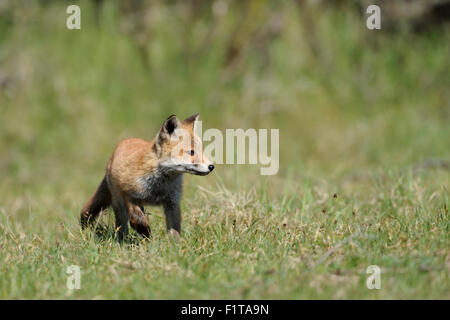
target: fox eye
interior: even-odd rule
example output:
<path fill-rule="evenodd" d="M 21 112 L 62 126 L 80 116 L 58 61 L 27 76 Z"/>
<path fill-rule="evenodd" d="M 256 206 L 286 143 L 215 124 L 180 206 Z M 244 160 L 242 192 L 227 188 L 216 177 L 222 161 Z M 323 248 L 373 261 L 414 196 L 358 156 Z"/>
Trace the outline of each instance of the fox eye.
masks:
<path fill-rule="evenodd" d="M 189 153 L 192 157 L 195 153 L 194 150 L 190 150 Z"/>

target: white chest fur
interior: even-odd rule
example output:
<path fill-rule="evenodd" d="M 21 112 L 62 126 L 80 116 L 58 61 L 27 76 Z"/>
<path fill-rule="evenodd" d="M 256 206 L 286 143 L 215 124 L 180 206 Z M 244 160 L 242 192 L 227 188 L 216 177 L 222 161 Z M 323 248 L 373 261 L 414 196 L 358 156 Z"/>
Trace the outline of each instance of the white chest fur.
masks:
<path fill-rule="evenodd" d="M 157 172 L 155 173 L 146 175 L 138 179 L 138 183 L 142 188 L 143 191 L 139 193 L 133 194 L 133 197 L 147 204 L 154 205 L 159 205 L 165 203 L 177 203 L 181 200 L 182 186 L 182 174 L 170 175 Z"/>

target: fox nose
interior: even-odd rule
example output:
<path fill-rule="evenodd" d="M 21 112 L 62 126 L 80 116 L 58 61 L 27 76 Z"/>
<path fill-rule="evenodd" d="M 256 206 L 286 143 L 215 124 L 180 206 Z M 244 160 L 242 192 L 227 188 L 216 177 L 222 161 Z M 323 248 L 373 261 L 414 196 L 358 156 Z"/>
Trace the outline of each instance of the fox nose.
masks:
<path fill-rule="evenodd" d="M 213 166 L 212 164 L 208 166 L 208 168 L 210 172 L 213 171 L 214 167 L 215 169 L 214 164 Z"/>

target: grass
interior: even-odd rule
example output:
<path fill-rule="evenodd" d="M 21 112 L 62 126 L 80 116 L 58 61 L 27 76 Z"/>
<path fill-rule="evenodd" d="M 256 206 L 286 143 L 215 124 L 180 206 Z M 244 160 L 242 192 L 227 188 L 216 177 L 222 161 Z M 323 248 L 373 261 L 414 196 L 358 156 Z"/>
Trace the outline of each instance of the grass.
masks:
<path fill-rule="evenodd" d="M 347 10 L 316 12 L 315 44 L 308 43 L 298 9 L 291 3 L 276 7 L 283 18 L 283 31 L 263 48 L 249 38 L 239 59 L 231 66 L 223 68 L 225 49 L 239 12 L 230 6 L 227 18 L 211 22 L 206 15 L 186 23 L 183 13 L 158 2 L 153 9 L 152 42 L 149 50 L 150 70 L 146 68 L 130 36 L 123 32 L 114 0 L 104 5 L 99 26 L 94 23 L 91 2 L 82 1 L 82 31 L 68 31 L 64 26 L 65 7 L 58 2 L 43 7 L 37 2 L 18 4 L 5 13 L 0 11 L 0 78 L 8 79 L 0 94 L 0 299 L 104 298 L 109 299 L 195 298 L 290 299 L 341 298 L 360 299 L 449 299 L 449 177 L 450 141 L 449 46 L 450 30 L 444 28 L 427 33 L 370 33 L 361 17 Z M 100 182 L 107 159 L 118 140 L 133 136 L 151 139 L 169 113 L 183 117 L 199 111 L 204 128 L 280 128 L 280 171 L 275 176 L 260 176 L 258 166 L 219 165 L 209 177 L 185 176 L 182 239 L 176 244 L 166 234 L 162 209 L 148 207 L 152 238 L 146 242 L 133 233 L 128 243 L 121 245 L 113 238 L 113 214 L 107 211 L 98 222 L 105 232 L 79 230 L 78 211 Z M 382 268 L 381 290 L 366 289 L 366 267 L 376 264 Z M 81 266 L 81 290 L 68 291 L 66 267 Z M 217 24 L 210 44 L 199 51 L 196 45 L 205 33 L 204 25 Z M 269 6 L 259 13 L 262 21 L 273 12 Z M 190 41 L 182 41 L 188 24 Z M 185 46 L 198 54 L 187 55 Z M 316 56 L 311 45 L 319 50 Z"/>
<path fill-rule="evenodd" d="M 233 193 L 220 184 L 212 190 L 199 189 L 197 197 L 184 202 L 184 232 L 181 242 L 175 243 L 166 235 L 163 216 L 160 210 L 154 210 L 149 219 L 153 229 L 152 239 L 148 242 L 135 235 L 127 244 L 121 245 L 111 236 L 113 218 L 105 215 L 100 223 L 109 227 L 110 234 L 97 235 L 93 232 L 81 232 L 72 213 L 65 216 L 40 204 L 35 207 L 23 208 L 26 202 L 16 204 L 9 214 L 2 213 L 1 230 L 2 237 L 1 296 L 7 298 L 116 298 L 124 299 L 145 298 L 212 298 L 219 299 L 276 298 L 448 298 L 448 268 L 449 206 L 448 191 L 439 185 L 440 172 L 432 172 L 416 177 L 393 174 L 389 176 L 377 175 L 355 183 L 365 192 L 358 192 L 341 182 L 331 185 L 316 183 L 296 186 L 297 194 L 286 193 L 281 202 L 271 198 L 269 194 L 252 189 Z M 382 267 L 382 289 L 370 291 L 366 287 L 366 267 L 374 264 Z M 66 287 L 66 267 L 73 264 L 80 265 L 82 274 L 81 290 L 70 291 Z M 352 235 L 356 236 L 329 256 L 325 253 Z"/>

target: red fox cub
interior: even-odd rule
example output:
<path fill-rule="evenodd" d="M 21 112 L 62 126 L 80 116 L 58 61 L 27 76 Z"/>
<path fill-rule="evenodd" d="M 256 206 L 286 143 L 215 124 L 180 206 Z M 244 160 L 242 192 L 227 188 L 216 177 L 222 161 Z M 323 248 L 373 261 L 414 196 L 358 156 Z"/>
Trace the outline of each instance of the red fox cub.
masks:
<path fill-rule="evenodd" d="M 155 138 L 151 142 L 135 138 L 124 140 L 119 143 L 108 162 L 105 176 L 94 194 L 84 206 L 81 212 L 81 224 L 83 228 L 93 223 L 101 211 L 112 205 L 114 211 L 119 240 L 123 239 L 128 233 L 128 221 L 137 232 L 145 237 L 150 237 L 150 227 L 144 216 L 143 205 L 162 205 L 164 210 L 167 230 L 178 237 L 181 231 L 181 218 L 180 203 L 182 192 L 182 173 L 188 173 L 198 175 L 207 175 L 214 169 L 214 165 L 202 154 L 202 141 L 194 132 L 195 123 L 198 119 L 198 113 L 180 122 L 175 115 L 170 116 L 164 123 Z"/>

